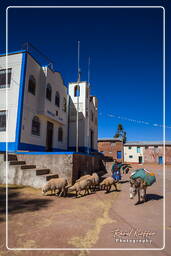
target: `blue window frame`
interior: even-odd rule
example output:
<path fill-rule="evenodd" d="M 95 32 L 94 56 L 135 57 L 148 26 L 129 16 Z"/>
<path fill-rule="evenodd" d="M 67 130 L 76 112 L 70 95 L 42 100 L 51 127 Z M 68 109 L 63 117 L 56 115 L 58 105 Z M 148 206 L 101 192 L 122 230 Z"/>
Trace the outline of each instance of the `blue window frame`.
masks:
<path fill-rule="evenodd" d="M 137 153 L 140 153 L 140 147 L 137 147 Z"/>
<path fill-rule="evenodd" d="M 117 159 L 121 159 L 122 157 L 122 152 L 121 151 L 117 151 Z"/>

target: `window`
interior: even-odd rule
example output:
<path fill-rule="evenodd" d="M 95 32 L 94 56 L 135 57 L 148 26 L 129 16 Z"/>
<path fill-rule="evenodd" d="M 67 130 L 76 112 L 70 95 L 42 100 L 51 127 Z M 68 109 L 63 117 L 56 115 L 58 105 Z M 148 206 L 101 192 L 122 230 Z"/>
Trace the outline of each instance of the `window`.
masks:
<path fill-rule="evenodd" d="M 140 153 L 140 147 L 137 147 L 137 153 Z"/>
<path fill-rule="evenodd" d="M 63 99 L 63 111 L 66 112 L 67 108 L 67 102 L 65 96 Z"/>
<path fill-rule="evenodd" d="M 28 92 L 29 92 L 34 95 L 35 95 L 36 91 L 36 81 L 33 75 L 30 75 L 28 85 Z"/>
<path fill-rule="evenodd" d="M 132 149 L 131 145 L 130 147 L 129 145 L 128 149 Z"/>
<path fill-rule="evenodd" d="M 52 89 L 50 84 L 47 84 L 46 91 L 46 98 L 50 101 L 51 101 L 52 93 Z"/>
<path fill-rule="evenodd" d="M 154 148 L 158 148 L 158 146 L 154 146 Z"/>
<path fill-rule="evenodd" d="M 6 111 L 4 110 L 5 111 L 0 111 L 0 131 L 6 131 Z"/>
<path fill-rule="evenodd" d="M 117 151 L 117 159 L 121 159 L 122 157 L 122 152 L 121 151 Z"/>
<path fill-rule="evenodd" d="M 93 123 L 94 118 L 93 111 L 91 111 L 91 120 Z"/>
<path fill-rule="evenodd" d="M 38 117 L 36 116 L 34 116 L 32 120 L 32 134 L 35 135 L 40 136 L 40 121 Z"/>
<path fill-rule="evenodd" d="M 145 149 L 148 149 L 148 146 L 145 146 Z"/>
<path fill-rule="evenodd" d="M 74 97 L 76 97 L 80 96 L 80 89 L 79 85 L 76 85 L 74 88 Z"/>
<path fill-rule="evenodd" d="M 1 69 L 0 72 L 0 88 L 3 88 L 10 87 L 11 79 L 11 75 L 12 69 L 10 68 L 8 69 Z M 7 76 L 7 82 L 6 79 L 6 74 Z"/>
<path fill-rule="evenodd" d="M 56 92 L 55 99 L 55 105 L 59 107 L 60 107 L 60 97 L 59 92 Z"/>
<path fill-rule="evenodd" d="M 129 158 L 133 158 L 133 156 L 131 155 L 129 155 Z"/>
<path fill-rule="evenodd" d="M 61 142 L 63 141 L 63 131 L 62 127 L 59 127 L 58 132 L 58 141 Z"/>

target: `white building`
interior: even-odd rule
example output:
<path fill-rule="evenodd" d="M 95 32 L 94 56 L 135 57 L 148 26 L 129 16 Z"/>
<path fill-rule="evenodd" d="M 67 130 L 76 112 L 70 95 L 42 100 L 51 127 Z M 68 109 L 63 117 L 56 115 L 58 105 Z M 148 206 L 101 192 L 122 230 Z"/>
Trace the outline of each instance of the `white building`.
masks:
<path fill-rule="evenodd" d="M 143 152 L 144 146 L 142 145 L 138 142 L 129 142 L 124 144 L 124 162 L 133 163 L 143 163 L 144 161 L 144 156 Z"/>
<path fill-rule="evenodd" d="M 60 73 L 54 71 L 47 66 L 41 66 L 35 58 L 29 53 L 25 51 L 18 51 L 8 55 L 8 69 L 6 70 L 6 55 L 0 55 L 0 139 L 0 151 L 5 151 L 6 147 L 6 140 L 8 143 L 8 151 L 64 151 L 75 148 L 75 142 L 74 138 L 75 134 L 74 126 L 70 125 L 70 129 L 68 126 L 68 120 L 72 121 L 68 115 L 69 97 L 71 105 L 74 100 L 72 89 L 72 84 L 69 85 L 69 93 L 71 93 L 71 98 L 67 93 L 67 89 Z M 90 104 L 89 109 L 93 111 L 93 114 L 97 125 L 97 104 L 95 98 L 91 98 L 89 95 L 87 98 L 83 97 L 83 91 L 88 89 L 87 83 L 80 83 L 80 98 L 80 111 L 79 115 L 85 117 L 85 106 L 87 109 L 89 99 Z M 80 149 L 85 151 L 88 144 L 88 140 L 86 131 L 88 128 L 86 122 L 79 121 L 79 126 L 82 132 L 79 132 L 79 143 Z M 93 122 L 89 122 L 89 126 L 92 131 L 94 139 L 92 149 L 97 149 L 97 126 Z M 7 87 L 8 99 L 8 103 L 6 106 L 6 89 Z M 6 72 L 8 79 L 6 80 Z M 91 99 L 93 103 L 90 102 Z"/>

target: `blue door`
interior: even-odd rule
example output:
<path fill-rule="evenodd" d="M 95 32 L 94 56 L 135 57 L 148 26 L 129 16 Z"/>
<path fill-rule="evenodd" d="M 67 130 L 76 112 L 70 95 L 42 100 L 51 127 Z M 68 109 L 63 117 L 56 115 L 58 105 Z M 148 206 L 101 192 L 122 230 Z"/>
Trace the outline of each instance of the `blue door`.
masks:
<path fill-rule="evenodd" d="M 158 162 L 159 164 L 163 164 L 163 157 L 161 156 L 158 157 Z"/>
<path fill-rule="evenodd" d="M 121 159 L 122 157 L 122 152 L 121 151 L 117 151 L 117 159 Z"/>

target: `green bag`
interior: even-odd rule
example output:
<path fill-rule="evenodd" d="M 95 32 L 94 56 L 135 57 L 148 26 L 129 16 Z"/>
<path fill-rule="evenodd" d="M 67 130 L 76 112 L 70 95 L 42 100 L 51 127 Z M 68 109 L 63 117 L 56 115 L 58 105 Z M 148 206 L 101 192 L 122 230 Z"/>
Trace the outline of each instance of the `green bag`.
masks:
<path fill-rule="evenodd" d="M 136 169 L 138 170 L 134 170 L 136 171 L 132 173 L 130 177 L 131 179 L 135 179 L 140 178 L 145 181 L 147 186 L 151 186 L 155 181 L 156 183 L 156 178 L 154 174 L 149 172 L 150 171 L 148 171 L 144 169 Z"/>

